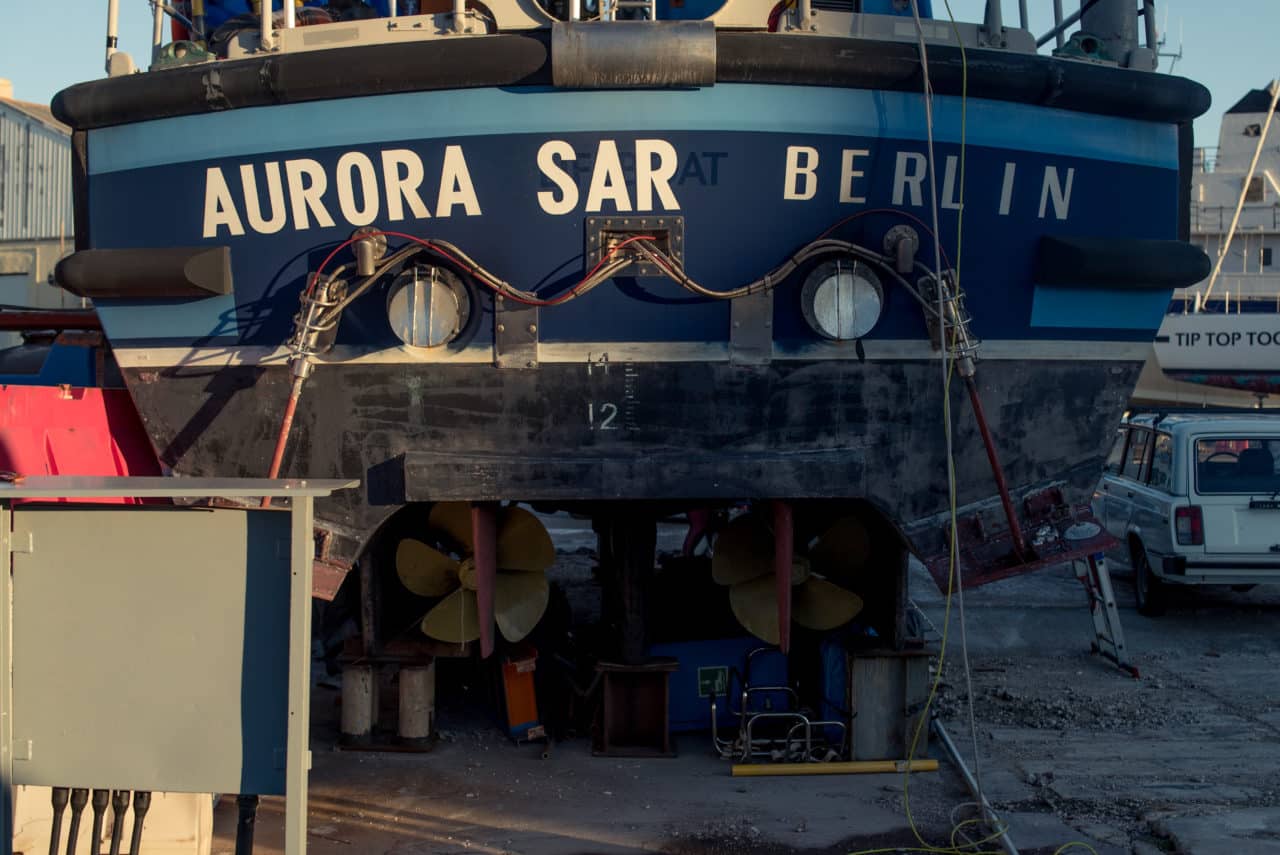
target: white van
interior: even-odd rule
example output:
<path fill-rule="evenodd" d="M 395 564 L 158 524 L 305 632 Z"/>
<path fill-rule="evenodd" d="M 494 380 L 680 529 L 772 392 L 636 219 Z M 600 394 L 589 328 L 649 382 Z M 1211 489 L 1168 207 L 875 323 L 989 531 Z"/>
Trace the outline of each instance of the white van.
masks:
<path fill-rule="evenodd" d="M 1123 420 L 1092 501 L 1094 514 L 1122 544 L 1111 560 L 1133 568 L 1139 612 L 1150 616 L 1163 612 L 1167 584 L 1225 584 L 1244 589 L 1259 583 L 1280 582 L 1280 415 L 1198 414 L 1190 415 L 1139 414 Z"/>

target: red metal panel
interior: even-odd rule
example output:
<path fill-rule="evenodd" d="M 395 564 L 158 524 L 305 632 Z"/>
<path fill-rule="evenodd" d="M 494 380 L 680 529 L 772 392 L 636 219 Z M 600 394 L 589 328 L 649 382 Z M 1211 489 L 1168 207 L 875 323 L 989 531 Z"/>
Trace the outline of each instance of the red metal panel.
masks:
<path fill-rule="evenodd" d="M 9 385 L 0 387 L 0 468 L 16 477 L 47 475 L 153 476 L 161 474 L 161 468 L 127 390 Z M 138 503 L 136 499 L 99 499 L 99 503 Z"/>

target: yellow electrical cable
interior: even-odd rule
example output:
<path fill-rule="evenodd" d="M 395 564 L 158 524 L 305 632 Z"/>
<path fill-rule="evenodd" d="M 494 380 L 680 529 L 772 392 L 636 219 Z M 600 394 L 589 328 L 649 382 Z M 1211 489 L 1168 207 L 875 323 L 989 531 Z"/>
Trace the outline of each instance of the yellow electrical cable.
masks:
<path fill-rule="evenodd" d="M 980 824 L 986 820 L 982 817 L 977 817 L 957 823 L 952 828 L 950 836 L 950 844 L 952 849 L 959 849 L 956 839 L 956 837 L 960 830 L 967 826 Z M 970 845 L 977 845 L 976 843 Z"/>
<path fill-rule="evenodd" d="M 957 523 L 958 512 L 953 459 L 946 460 L 948 475 L 949 534 L 948 539 L 948 579 L 943 626 L 935 677 L 924 709 L 918 721 L 907 758 L 914 757 L 941 681 L 944 668 L 958 560 Z M 967 54 L 948 0 L 944 0 L 960 50 L 962 63 L 959 212 L 958 231 L 962 228 L 964 201 L 964 168 L 967 137 Z M 904 773 L 904 812 L 913 835 L 922 846 L 938 852 L 958 851 L 953 844 L 950 850 L 940 847 L 930 847 L 917 827 L 910 808 L 909 785 L 911 771 L 909 767 Z M 951 422 L 950 388 L 955 366 L 952 361 L 947 373 L 943 391 L 943 418 L 948 430 Z M 960 232 L 957 236 L 956 285 L 958 290 L 962 244 Z M 945 318 L 939 318 L 942 329 L 946 328 Z M 936 271 L 940 278 L 943 271 Z M 943 348 L 950 344 L 943 341 Z"/>
<path fill-rule="evenodd" d="M 941 680 L 949 634 L 952 601 L 958 560 L 958 543 L 956 535 L 958 512 L 954 473 L 954 460 L 947 459 L 950 526 L 948 579 L 936 674 L 923 710 L 920 715 L 907 755 L 908 759 L 914 757 L 930 710 L 935 700 Z M 960 847 L 956 842 L 957 833 L 964 827 L 985 822 L 985 817 L 966 820 L 952 826 L 948 848 L 931 846 L 923 839 L 910 810 L 909 783 L 912 770 L 909 764 L 903 774 L 904 810 L 911 831 L 921 845 L 917 847 L 892 847 L 856 851 L 849 855 L 881 855 L 898 852 L 920 852 L 935 855 L 999 855 L 999 850 L 983 850 L 978 848 L 1005 835 L 1008 826 L 1002 822 L 989 836 Z M 967 134 L 967 94 L 968 74 L 967 53 L 949 0 L 943 0 L 960 51 L 962 68 L 959 168 L 959 179 L 955 276 L 955 286 L 958 293 L 961 287 Z M 954 361 L 950 366 L 944 383 L 943 416 L 946 424 L 950 424 L 950 387 L 954 372 Z M 1098 855 L 1093 847 L 1082 841 L 1071 841 L 1056 849 L 1052 855 L 1060 855 L 1072 848 L 1081 848 Z M 939 319 L 944 328 L 946 319 Z"/>
<path fill-rule="evenodd" d="M 956 535 L 958 512 L 954 473 L 954 460 L 949 458 L 946 462 L 948 474 L 948 497 L 950 530 L 948 538 L 948 578 L 941 635 L 935 675 L 927 700 L 918 720 L 907 755 L 909 759 L 915 755 L 930 710 L 935 702 L 944 667 L 949 634 L 951 613 L 958 559 L 958 543 Z M 959 211 L 957 227 L 957 255 L 955 268 L 956 286 L 959 287 L 960 273 L 965 182 L 964 184 L 967 134 L 967 86 L 968 78 L 967 53 L 948 0 L 944 1 L 961 53 L 962 64 Z M 978 846 L 999 838 L 1004 832 L 1003 828 L 997 830 L 990 837 L 976 842 L 966 849 L 955 846 L 955 830 L 968 823 L 961 823 L 952 830 L 951 847 L 930 846 L 919 831 L 910 808 L 909 785 L 911 771 L 909 766 L 903 777 L 904 799 L 904 811 L 910 828 L 920 846 L 916 848 L 895 847 L 879 850 L 864 850 L 850 855 L 876 855 L 883 852 L 906 851 L 936 853 L 940 855 L 952 855 L 956 853 L 973 852 Z M 950 388 L 955 365 L 951 362 L 945 379 L 943 393 L 943 416 L 945 424 L 950 425 Z M 939 320 L 945 331 L 945 319 Z M 941 346 L 947 347 L 949 343 L 944 341 Z"/>
<path fill-rule="evenodd" d="M 1053 855 L 1058 855 L 1073 847 L 1079 847 L 1087 850 L 1095 855 L 1098 855 L 1097 850 L 1087 843 L 1080 841 L 1072 841 L 1060 847 L 1054 851 Z"/>

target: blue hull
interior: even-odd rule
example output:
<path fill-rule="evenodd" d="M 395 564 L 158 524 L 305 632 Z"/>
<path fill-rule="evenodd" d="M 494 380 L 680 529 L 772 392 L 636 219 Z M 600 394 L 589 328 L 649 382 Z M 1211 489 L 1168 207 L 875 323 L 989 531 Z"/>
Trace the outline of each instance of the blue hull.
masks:
<path fill-rule="evenodd" d="M 91 130 L 88 137 L 90 240 L 93 248 L 228 245 L 233 260 L 234 297 L 168 304 L 98 301 L 106 328 L 117 349 L 141 346 L 278 346 L 288 337 L 303 280 L 360 223 L 454 242 L 494 272 L 519 286 L 553 296 L 583 275 L 583 219 L 594 214 L 679 215 L 685 222 L 687 272 L 707 286 L 724 290 L 752 280 L 825 231 L 878 250 L 883 233 L 907 215 L 928 221 L 929 184 L 920 181 L 925 121 L 919 95 L 826 88 L 724 84 L 696 91 L 622 93 L 495 89 L 403 94 L 230 111 Z M 1175 237 L 1179 180 L 1177 130 L 1168 125 L 973 99 L 969 100 L 962 274 L 977 335 L 984 340 L 1150 341 L 1169 296 L 1038 286 L 1031 276 L 1041 236 Z M 695 299 L 668 281 L 622 278 L 584 298 L 542 313 L 540 339 L 545 343 L 662 342 L 703 344 L 728 341 L 728 304 Z M 960 99 L 937 98 L 937 175 L 944 252 L 958 258 Z M 366 353 L 396 346 L 381 300 L 371 296 L 352 307 L 340 328 L 338 344 Z M 648 207 L 636 183 L 635 141 L 656 139 L 669 143 L 677 158 L 668 198 L 650 188 Z M 822 346 L 801 319 L 793 289 L 783 288 L 775 302 L 775 350 L 802 354 Z M 918 306 L 900 290 L 890 289 L 885 316 L 866 341 L 920 340 L 924 330 Z M 563 214 L 548 214 L 538 194 L 563 205 L 565 192 L 538 165 L 538 150 L 550 140 L 565 140 L 577 155 L 556 164 L 576 186 L 577 203 Z M 327 184 L 319 205 L 333 225 L 288 192 L 288 161 L 315 160 Z M 424 171 L 414 199 L 388 190 L 382 169 L 387 152 L 408 152 Z M 591 205 L 590 188 L 601 143 L 615 145 L 626 182 Z M 456 181 L 441 200 L 441 172 L 450 146 L 463 157 L 475 204 L 462 204 Z M 490 349 L 493 323 L 482 323 L 464 348 Z M 352 189 L 345 209 L 339 197 L 344 174 Z M 805 149 L 788 174 L 788 148 Z M 214 173 L 225 183 L 225 195 L 207 185 Z M 281 193 L 272 200 L 272 173 L 281 180 Z M 257 197 L 244 185 L 247 168 Z M 273 231 L 254 230 L 253 217 Z"/>

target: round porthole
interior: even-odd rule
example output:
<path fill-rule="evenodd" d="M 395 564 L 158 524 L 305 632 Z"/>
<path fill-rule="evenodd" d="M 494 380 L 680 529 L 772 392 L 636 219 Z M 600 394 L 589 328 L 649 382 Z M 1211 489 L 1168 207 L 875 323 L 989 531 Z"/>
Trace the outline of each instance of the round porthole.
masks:
<path fill-rule="evenodd" d="M 430 348 L 445 345 L 457 337 L 466 324 L 470 314 L 470 296 L 462 282 L 449 270 L 433 265 L 414 265 L 405 270 L 392 282 L 387 301 L 387 313 L 390 324 L 397 337 L 408 346 Z"/>
<path fill-rule="evenodd" d="M 816 333 L 831 340 L 844 341 L 858 339 L 868 334 L 878 322 L 883 309 L 884 292 L 881 282 L 868 266 L 858 261 L 841 259 L 822 263 L 808 276 L 802 289 L 802 311 L 806 320 Z"/>

